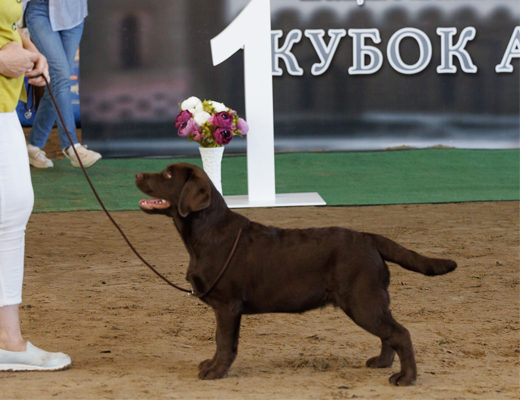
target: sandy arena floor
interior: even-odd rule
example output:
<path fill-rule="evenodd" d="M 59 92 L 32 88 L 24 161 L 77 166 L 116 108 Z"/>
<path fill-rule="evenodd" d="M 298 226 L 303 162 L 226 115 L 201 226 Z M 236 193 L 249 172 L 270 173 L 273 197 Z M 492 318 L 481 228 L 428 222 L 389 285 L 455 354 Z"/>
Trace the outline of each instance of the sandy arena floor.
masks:
<path fill-rule="evenodd" d="M 85 212 L 33 214 L 27 229 L 24 298 L 21 312 L 23 329 L 28 340 L 46 349 L 68 352 L 74 361 L 71 369 L 53 373 L 5 373 L 0 375 L 1 399 L 8 399 L 351 399 L 516 399 L 520 398 L 519 375 L 520 343 L 519 328 L 519 202 L 495 202 L 434 205 L 260 209 L 238 211 L 254 220 L 283 227 L 338 226 L 380 233 L 426 255 L 451 258 L 458 262 L 459 268 L 449 275 L 431 278 L 410 272 L 391 264 L 392 280 L 390 290 L 394 317 L 411 331 L 420 374 L 416 386 L 405 388 L 393 387 L 388 382 L 388 377 L 400 367 L 397 359 L 392 369 L 372 370 L 365 367 L 365 361 L 379 352 L 379 340 L 358 327 L 339 310 L 329 308 L 300 315 L 263 315 L 243 317 L 238 357 L 227 378 L 216 381 L 198 381 L 197 364 L 214 353 L 214 314 L 202 302 L 173 290 L 149 272 L 131 252 L 102 212 Z M 169 219 L 137 212 L 114 212 L 115 218 L 144 257 L 174 281 L 185 286 L 184 274 L 189 259 Z"/>

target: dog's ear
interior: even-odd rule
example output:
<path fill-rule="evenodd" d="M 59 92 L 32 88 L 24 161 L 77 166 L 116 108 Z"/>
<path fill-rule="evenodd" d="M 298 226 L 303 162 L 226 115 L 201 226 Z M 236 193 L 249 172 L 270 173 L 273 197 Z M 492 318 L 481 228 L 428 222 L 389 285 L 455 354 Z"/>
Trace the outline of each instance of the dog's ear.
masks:
<path fill-rule="evenodd" d="M 181 193 L 178 205 L 178 210 L 181 217 L 186 217 L 189 213 L 199 211 L 209 207 L 211 200 L 211 185 L 208 177 L 193 172 L 190 177 L 186 182 L 181 192 Z"/>

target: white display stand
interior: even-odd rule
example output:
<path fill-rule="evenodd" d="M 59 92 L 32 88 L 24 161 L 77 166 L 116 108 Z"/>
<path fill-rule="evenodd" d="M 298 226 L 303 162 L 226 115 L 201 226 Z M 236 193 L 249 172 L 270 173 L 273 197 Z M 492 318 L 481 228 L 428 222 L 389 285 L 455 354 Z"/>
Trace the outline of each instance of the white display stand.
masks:
<path fill-rule="evenodd" d="M 229 208 L 242 208 L 265 207 L 283 207 L 306 206 L 315 206 L 326 205 L 326 203 L 317 192 L 312 193 L 298 193 L 276 194 L 274 200 L 265 200 L 255 201 L 250 199 L 250 196 L 245 195 L 229 196 L 223 196 L 226 203 Z"/>
<path fill-rule="evenodd" d="M 269 0 L 251 0 L 233 22 L 211 41 L 211 48 L 214 66 L 220 64 L 236 53 L 239 49 L 244 49 L 244 76 L 246 119 L 250 128 L 247 139 L 248 196 L 223 196 L 230 207 L 238 208 L 243 207 L 303 206 L 310 205 L 322 205 L 326 204 L 317 193 L 298 193 L 285 195 L 275 194 L 274 132 L 271 36 L 271 16 Z M 316 198 L 322 200 L 317 203 Z"/>

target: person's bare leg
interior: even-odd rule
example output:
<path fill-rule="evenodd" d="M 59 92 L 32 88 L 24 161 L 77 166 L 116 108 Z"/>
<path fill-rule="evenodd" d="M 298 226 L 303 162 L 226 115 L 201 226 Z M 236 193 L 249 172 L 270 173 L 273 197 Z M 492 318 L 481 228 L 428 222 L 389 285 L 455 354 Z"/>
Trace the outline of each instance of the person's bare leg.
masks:
<path fill-rule="evenodd" d="M 10 351 L 26 351 L 26 342 L 22 336 L 20 327 L 19 310 L 19 305 L 10 305 L 8 306 L 0 307 L 0 349 Z"/>

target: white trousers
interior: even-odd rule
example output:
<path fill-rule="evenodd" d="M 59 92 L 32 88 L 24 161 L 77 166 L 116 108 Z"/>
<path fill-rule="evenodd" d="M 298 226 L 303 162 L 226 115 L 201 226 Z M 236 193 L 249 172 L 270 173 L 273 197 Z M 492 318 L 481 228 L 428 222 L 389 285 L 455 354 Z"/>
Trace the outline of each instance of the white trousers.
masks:
<path fill-rule="evenodd" d="M 26 226 L 33 208 L 34 196 L 31 179 L 27 148 L 23 131 L 16 112 L 0 113 L 0 306 L 21 304 L 22 285 L 24 266 L 25 234 Z"/>

